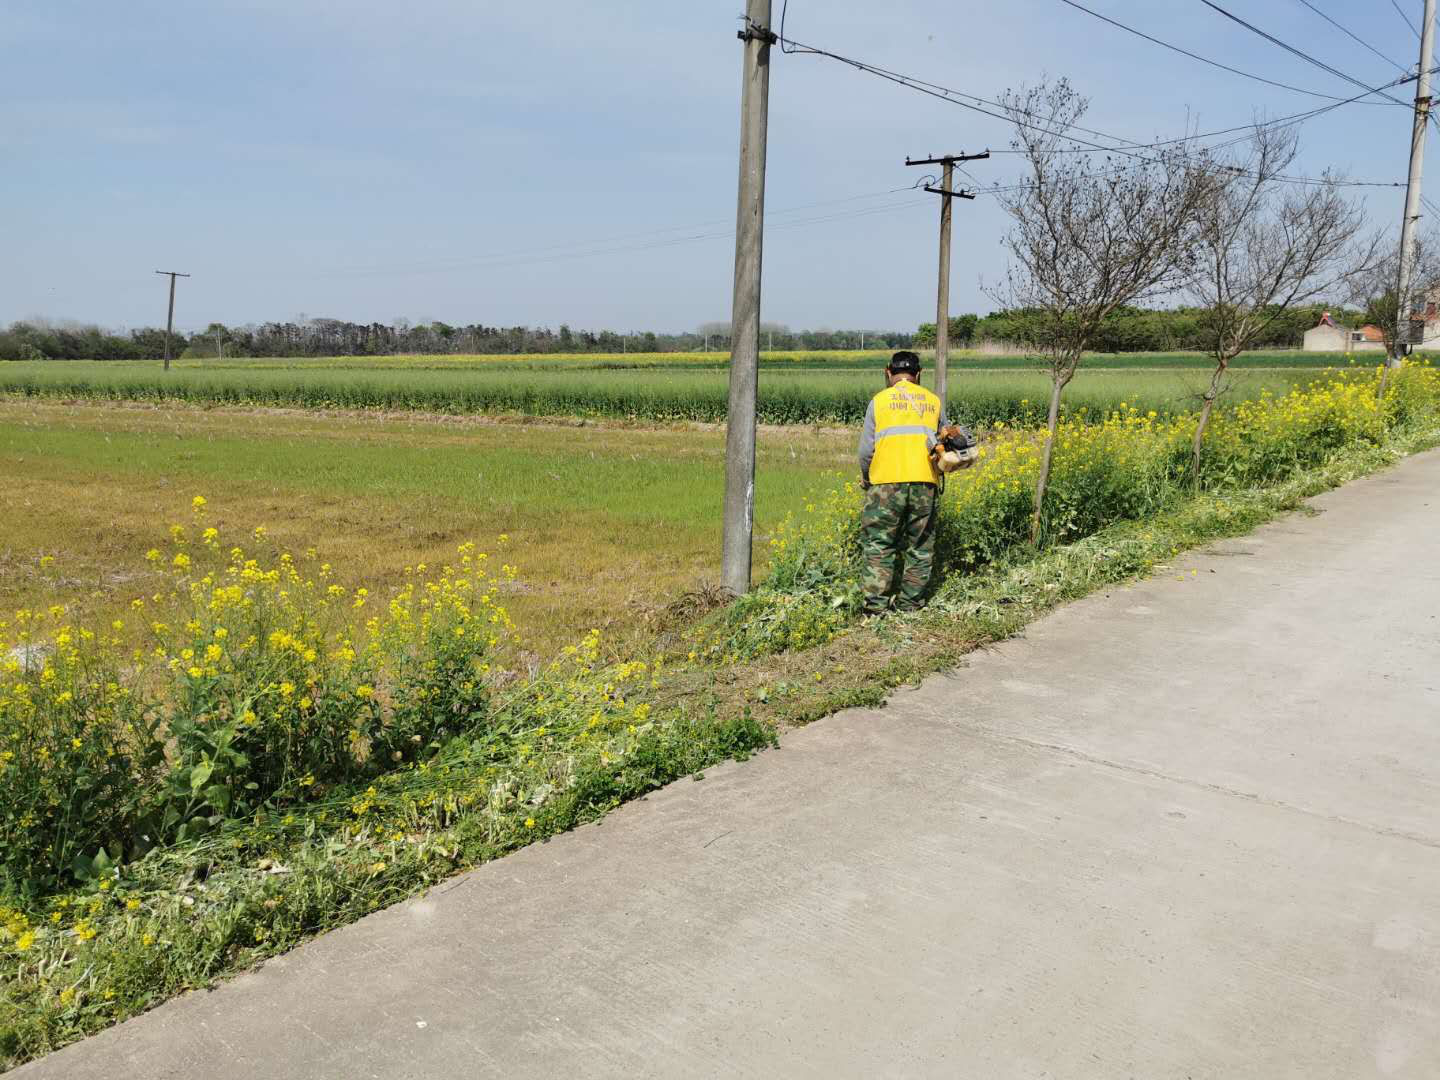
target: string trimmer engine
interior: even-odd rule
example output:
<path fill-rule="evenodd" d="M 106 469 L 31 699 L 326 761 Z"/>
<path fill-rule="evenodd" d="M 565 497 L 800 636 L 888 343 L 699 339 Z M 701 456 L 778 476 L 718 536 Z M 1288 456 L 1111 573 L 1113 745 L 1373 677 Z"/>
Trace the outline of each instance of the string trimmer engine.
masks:
<path fill-rule="evenodd" d="M 948 473 L 970 467 L 978 458 L 978 446 L 975 439 L 968 430 L 961 426 L 952 424 L 941 428 L 937 434 L 937 439 L 932 451 L 932 457 L 940 473 Z"/>

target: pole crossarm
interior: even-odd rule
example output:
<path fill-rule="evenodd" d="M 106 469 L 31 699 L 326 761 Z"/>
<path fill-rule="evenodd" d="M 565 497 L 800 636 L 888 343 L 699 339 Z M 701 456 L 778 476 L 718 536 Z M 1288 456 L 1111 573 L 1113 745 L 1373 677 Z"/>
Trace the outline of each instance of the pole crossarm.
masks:
<path fill-rule="evenodd" d="M 925 159 L 912 159 L 907 156 L 905 164 L 909 166 L 914 166 L 936 164 L 951 164 L 990 159 L 991 153 L 987 150 L 982 153 L 974 155 L 957 154 L 937 157 L 933 156 Z"/>
<path fill-rule="evenodd" d="M 973 193 L 962 190 L 947 190 L 927 185 L 922 189 L 927 192 L 937 194 L 950 198 L 960 198 L 973 201 L 977 196 Z"/>

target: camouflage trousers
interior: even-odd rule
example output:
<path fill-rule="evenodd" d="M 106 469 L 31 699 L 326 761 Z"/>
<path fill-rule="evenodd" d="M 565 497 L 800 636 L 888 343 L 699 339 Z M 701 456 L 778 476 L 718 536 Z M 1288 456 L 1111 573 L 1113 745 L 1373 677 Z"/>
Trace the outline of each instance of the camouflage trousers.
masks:
<path fill-rule="evenodd" d="M 913 611 L 923 606 L 932 570 L 937 506 L 937 488 L 929 483 L 874 484 L 867 491 L 861 521 L 861 544 L 866 566 L 864 607 L 866 612 L 879 612 L 888 607 L 893 590 L 896 610 Z"/>

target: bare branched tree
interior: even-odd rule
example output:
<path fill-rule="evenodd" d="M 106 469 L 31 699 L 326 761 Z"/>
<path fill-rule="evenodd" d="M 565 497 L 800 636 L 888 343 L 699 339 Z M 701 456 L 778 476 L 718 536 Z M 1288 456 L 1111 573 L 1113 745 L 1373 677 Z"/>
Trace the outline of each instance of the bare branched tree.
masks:
<path fill-rule="evenodd" d="M 1084 352 L 1103 320 L 1120 306 L 1176 292 L 1194 272 L 1199 218 L 1217 183 L 1215 169 L 1185 141 L 1136 149 L 1123 160 L 1106 156 L 1100 160 L 1065 135 L 1087 112 L 1088 101 L 1063 80 L 1007 93 L 1001 101 L 1016 130 L 1012 144 L 1029 170 L 1022 183 L 999 196 L 1014 222 L 1005 242 L 1012 260 L 1003 284 L 992 292 L 1004 306 L 1032 310 L 1030 345 L 1046 359 L 1052 380 L 1047 429 L 1035 493 L 1031 540 L 1040 543 L 1062 393 L 1078 371 Z"/>
<path fill-rule="evenodd" d="M 1205 313 L 1201 321 L 1216 366 L 1203 398 L 1193 445 L 1193 480 L 1198 486 L 1203 438 L 1216 400 L 1228 386 L 1230 364 L 1291 307 L 1336 291 L 1347 292 L 1349 276 L 1378 259 L 1379 239 L 1360 240 L 1366 219 L 1363 205 L 1345 197 L 1336 177 L 1325 174 L 1323 183 L 1296 185 L 1285 178 L 1299 151 L 1295 128 L 1257 127 L 1245 153 L 1221 166 L 1224 181 L 1201 208 L 1200 264 L 1188 290 Z"/>
<path fill-rule="evenodd" d="M 1405 312 L 1405 341 L 1398 340 L 1402 322 L 1398 292 L 1401 255 L 1398 242 L 1393 233 L 1375 239 L 1376 248 L 1380 255 L 1358 264 L 1349 277 L 1348 301 L 1364 310 L 1366 321 L 1378 327 L 1382 333 L 1387 357 L 1398 356 L 1401 347 L 1418 336 L 1410 330 L 1410 316 L 1415 312 Z M 1418 305 L 1423 313 L 1425 301 L 1440 280 L 1440 235 L 1432 230 L 1417 237 L 1409 256 L 1408 279 L 1412 284 L 1412 309 Z M 1387 362 L 1381 377 L 1379 392 L 1383 398 L 1391 368 Z"/>

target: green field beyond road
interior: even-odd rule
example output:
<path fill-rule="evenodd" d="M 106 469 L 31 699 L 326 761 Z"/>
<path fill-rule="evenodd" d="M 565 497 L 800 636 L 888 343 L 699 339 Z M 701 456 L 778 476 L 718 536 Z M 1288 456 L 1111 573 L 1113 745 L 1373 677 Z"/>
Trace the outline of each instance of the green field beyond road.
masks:
<path fill-rule="evenodd" d="M 653 422 L 722 422 L 726 414 L 728 374 L 709 353 L 647 356 L 479 357 L 408 357 L 184 361 L 165 373 L 157 362 L 30 361 L 0 364 L 0 393 L 84 400 L 186 401 L 199 404 L 607 418 Z M 760 377 L 759 420 L 771 424 L 858 424 L 871 396 L 881 385 L 882 354 L 798 354 L 765 358 Z M 1065 393 L 1066 413 L 1101 414 L 1126 406 L 1164 414 L 1191 410 L 1209 379 L 1206 359 L 1195 354 L 1137 354 L 1092 359 Z M 976 426 L 1039 423 L 1048 397 L 1048 375 L 1032 360 L 1017 357 L 957 358 L 952 363 L 950 406 L 951 417 Z M 1228 404 L 1307 383 L 1346 359 L 1302 352 L 1243 356 L 1236 366 Z"/>
<path fill-rule="evenodd" d="M 63 602 L 121 611 L 149 579 L 145 551 L 165 541 L 168 522 L 187 521 L 191 497 L 204 494 L 227 537 L 244 539 L 257 524 L 294 552 L 314 546 L 350 578 L 376 589 L 399 585 L 406 565 L 447 562 L 460 542 L 472 540 L 518 568 L 521 579 L 504 599 L 526 630 L 527 645 L 545 653 L 577 639 L 590 627 L 632 626 L 685 590 L 717 574 L 725 442 L 721 432 L 364 417 L 165 407 L 146 408 L 0 399 L 0 490 L 9 512 L 0 519 L 0 613 Z M 854 435 L 795 428 L 761 434 L 756 487 L 757 554 L 763 566 L 766 532 L 837 474 L 854 474 Z M 37 559 L 55 555 L 53 571 L 39 570 Z"/>

